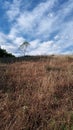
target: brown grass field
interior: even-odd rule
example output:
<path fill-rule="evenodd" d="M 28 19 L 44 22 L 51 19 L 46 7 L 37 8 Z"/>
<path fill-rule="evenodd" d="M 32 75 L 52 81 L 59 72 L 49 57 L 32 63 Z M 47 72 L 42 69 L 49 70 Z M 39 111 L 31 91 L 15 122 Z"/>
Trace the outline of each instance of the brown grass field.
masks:
<path fill-rule="evenodd" d="M 73 130 L 73 56 L 49 56 L 47 57 L 39 57 L 41 58 L 36 60 L 38 61 L 33 60 L 29 60 L 17 61 L 13 63 L 0 63 L 0 130 Z"/>

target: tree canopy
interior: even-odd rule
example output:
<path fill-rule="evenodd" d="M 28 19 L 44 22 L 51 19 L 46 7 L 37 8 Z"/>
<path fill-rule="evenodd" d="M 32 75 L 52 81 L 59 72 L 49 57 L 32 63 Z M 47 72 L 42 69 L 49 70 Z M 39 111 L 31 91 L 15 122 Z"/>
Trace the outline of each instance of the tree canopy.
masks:
<path fill-rule="evenodd" d="M 4 48 L 3 50 L 0 46 L 0 57 L 16 57 L 10 53 L 8 53 Z"/>
<path fill-rule="evenodd" d="M 31 44 L 29 42 L 25 41 L 20 45 L 19 49 L 24 53 L 24 56 L 27 50 L 27 47 Z"/>

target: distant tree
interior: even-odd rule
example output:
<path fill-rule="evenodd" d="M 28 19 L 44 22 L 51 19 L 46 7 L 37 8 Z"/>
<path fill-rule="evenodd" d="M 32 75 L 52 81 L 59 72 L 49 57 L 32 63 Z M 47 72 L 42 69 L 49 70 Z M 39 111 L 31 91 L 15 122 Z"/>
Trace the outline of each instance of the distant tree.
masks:
<path fill-rule="evenodd" d="M 30 44 L 30 43 L 26 41 L 22 43 L 19 48 L 23 53 L 24 55 L 24 57 L 27 51 L 27 49 Z"/>

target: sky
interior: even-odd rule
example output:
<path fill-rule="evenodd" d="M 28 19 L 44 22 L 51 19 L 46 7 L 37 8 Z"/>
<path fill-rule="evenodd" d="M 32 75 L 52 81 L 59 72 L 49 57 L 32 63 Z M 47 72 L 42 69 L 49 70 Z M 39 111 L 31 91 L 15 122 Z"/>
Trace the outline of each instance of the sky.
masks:
<path fill-rule="evenodd" d="M 0 44 L 1 48 L 5 49 L 10 53 L 15 54 L 13 55 L 19 56 L 23 55 L 23 52 L 19 50 L 19 46 L 25 41 L 29 42 L 30 44 L 27 49 L 26 54 L 27 55 L 40 55 L 59 54 L 73 54 L 73 0 L 0 0 Z"/>

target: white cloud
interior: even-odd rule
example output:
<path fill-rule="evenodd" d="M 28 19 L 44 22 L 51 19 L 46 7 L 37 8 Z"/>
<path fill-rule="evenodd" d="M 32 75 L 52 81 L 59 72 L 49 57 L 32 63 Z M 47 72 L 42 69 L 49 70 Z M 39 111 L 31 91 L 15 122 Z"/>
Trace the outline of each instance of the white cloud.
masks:
<path fill-rule="evenodd" d="M 17 29 L 13 28 L 12 27 L 8 35 L 8 39 L 11 39 L 12 40 L 16 38 L 18 32 Z"/>
<path fill-rule="evenodd" d="M 7 45 L 9 46 L 5 45 L 0 46 L 5 49 L 9 52 L 12 52 L 10 51 L 16 48 L 12 45 Z"/>
<path fill-rule="evenodd" d="M 7 8 L 6 15 L 8 16 L 8 20 L 11 21 L 13 21 L 20 13 L 20 7 L 22 0 L 13 0 L 13 2 L 12 3 L 7 1 L 5 2 L 4 7 Z"/>
<path fill-rule="evenodd" d="M 7 9 L 6 14 L 8 18 L 8 19 L 12 24 L 9 34 L 6 35 L 2 34 L 1 35 L 0 43 L 2 40 L 2 44 L 4 41 L 9 47 L 9 43 L 7 43 L 8 38 L 16 49 L 23 41 L 27 40 L 30 42 L 30 46 L 28 54 L 34 55 L 37 54 L 48 54 L 57 53 L 61 53 L 62 50 L 72 45 L 73 43 L 73 19 L 64 20 L 69 16 L 69 15 L 72 11 L 73 7 L 73 0 L 69 0 L 62 5 L 61 6 L 55 13 L 53 7 L 58 4 L 59 1 L 57 0 L 51 0 L 53 1 L 48 0 L 39 4 L 34 8 L 30 11 L 28 10 L 28 6 L 30 6 L 30 3 L 29 5 L 27 1 L 27 6 L 21 9 L 22 1 L 24 0 L 13 0 L 13 1 L 12 5 L 11 3 L 7 1 L 5 9 L 6 7 Z M 55 33 L 53 37 L 52 34 L 56 32 L 56 35 Z M 14 20 L 16 22 L 11 22 Z M 53 40 L 50 40 L 50 36 L 51 38 Z M 35 40 L 30 40 L 33 39 Z M 27 39 L 26 37 L 27 35 Z M 68 50 L 67 52 L 69 52 Z"/>
<path fill-rule="evenodd" d="M 39 39 L 35 39 L 37 40 L 30 41 L 30 46 L 32 49 L 36 49 L 40 43 L 40 40 Z"/>
<path fill-rule="evenodd" d="M 6 36 L 4 33 L 0 32 L 0 46 L 3 44 L 5 44 Z"/>
<path fill-rule="evenodd" d="M 36 40 L 29 43 L 34 43 L 32 47 L 31 52 L 30 50 L 28 54 L 33 55 L 33 54 L 35 55 L 39 54 L 37 55 L 41 55 L 42 53 L 42 55 L 46 54 L 50 54 L 49 53 L 48 49 L 49 51 L 53 44 L 53 41 L 42 42 L 37 39 L 38 40 Z"/>
<path fill-rule="evenodd" d="M 17 19 L 16 28 L 20 28 L 18 29 L 26 32 L 23 33 L 26 33 L 31 34 L 32 32 L 32 36 L 34 32 L 37 33 L 37 34 L 42 32 L 43 34 L 45 29 L 47 32 L 46 28 L 47 30 L 47 26 L 49 26 L 48 29 L 50 27 L 52 23 L 51 24 L 52 20 L 51 20 L 47 17 L 46 19 L 45 13 L 48 11 L 49 12 L 57 0 L 52 0 L 52 2 L 50 1 L 44 2 L 46 3 L 43 2 L 41 3 L 35 8 L 30 12 L 28 11 L 24 11 L 22 15 L 22 12 L 20 15 Z"/>
<path fill-rule="evenodd" d="M 23 37 L 16 37 L 16 39 L 12 42 L 14 43 L 18 46 L 22 44 L 25 40 Z"/>

